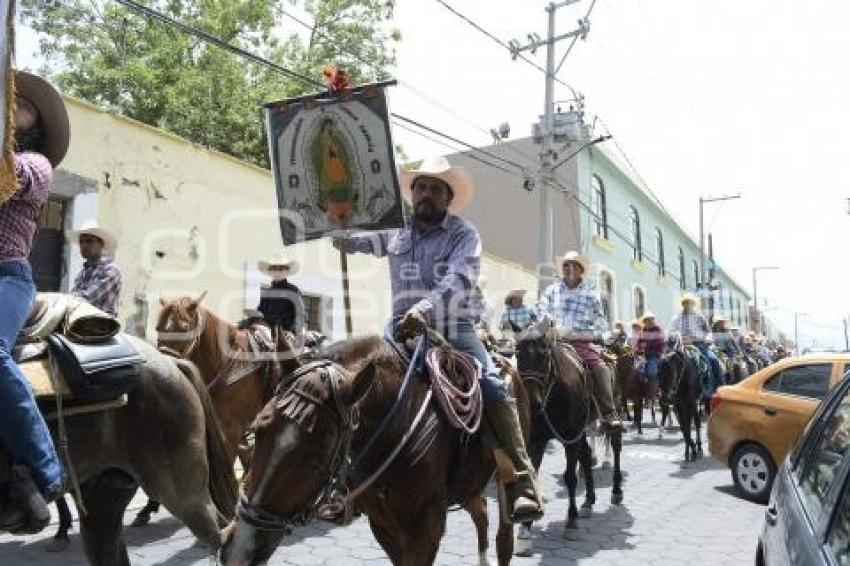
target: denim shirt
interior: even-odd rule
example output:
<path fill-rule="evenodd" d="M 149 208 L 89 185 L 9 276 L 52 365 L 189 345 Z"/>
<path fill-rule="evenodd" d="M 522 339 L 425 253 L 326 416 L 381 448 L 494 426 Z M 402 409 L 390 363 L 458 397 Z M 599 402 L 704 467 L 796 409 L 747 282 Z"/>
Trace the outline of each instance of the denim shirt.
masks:
<path fill-rule="evenodd" d="M 349 237 L 348 252 L 369 254 L 379 257 L 388 257 L 391 279 L 393 317 L 401 317 L 411 308 L 420 311 L 432 326 L 439 328 L 461 324 L 472 324 L 483 315 L 481 302 L 473 299 L 480 272 L 481 242 L 477 229 L 469 222 L 448 212 L 440 224 L 423 232 L 413 223 L 405 228 Z"/>

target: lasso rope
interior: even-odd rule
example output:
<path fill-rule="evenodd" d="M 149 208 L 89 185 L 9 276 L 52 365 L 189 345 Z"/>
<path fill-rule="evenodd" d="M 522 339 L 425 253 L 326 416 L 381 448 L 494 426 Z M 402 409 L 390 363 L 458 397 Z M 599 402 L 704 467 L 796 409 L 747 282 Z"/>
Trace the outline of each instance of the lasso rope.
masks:
<path fill-rule="evenodd" d="M 445 347 L 437 347 L 429 350 L 426 356 L 426 363 L 431 379 L 431 388 L 435 398 L 442 409 L 451 426 L 470 435 L 474 434 L 479 428 L 483 409 L 480 382 L 482 368 L 478 360 L 462 352 L 458 352 Z M 455 376 L 457 384 L 449 377 Z"/>

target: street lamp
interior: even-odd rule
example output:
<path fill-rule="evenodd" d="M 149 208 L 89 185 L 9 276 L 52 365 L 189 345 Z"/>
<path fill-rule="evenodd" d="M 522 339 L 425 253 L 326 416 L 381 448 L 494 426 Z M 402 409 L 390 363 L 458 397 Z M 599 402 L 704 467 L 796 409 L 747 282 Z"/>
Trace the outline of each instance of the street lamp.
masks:
<path fill-rule="evenodd" d="M 761 333 L 761 318 L 759 314 L 759 307 L 757 289 L 757 272 L 765 270 L 776 270 L 780 267 L 772 266 L 760 266 L 752 268 L 753 294 L 754 311 L 757 316 L 757 318 L 753 326 L 752 330 L 758 333 Z"/>
<path fill-rule="evenodd" d="M 794 316 L 794 346 L 795 352 L 798 356 L 800 353 L 798 335 L 798 318 L 802 316 L 807 316 L 811 313 L 799 312 L 795 311 Z"/>
<path fill-rule="evenodd" d="M 705 246 L 704 223 L 704 205 L 707 203 L 739 199 L 741 198 L 740 193 L 735 195 L 726 195 L 718 197 L 700 197 L 699 202 L 699 219 L 700 241 L 700 282 L 698 282 L 698 289 L 701 285 L 707 294 L 711 294 L 706 281 L 705 264 Z M 713 312 L 711 312 L 709 316 L 713 316 Z"/>

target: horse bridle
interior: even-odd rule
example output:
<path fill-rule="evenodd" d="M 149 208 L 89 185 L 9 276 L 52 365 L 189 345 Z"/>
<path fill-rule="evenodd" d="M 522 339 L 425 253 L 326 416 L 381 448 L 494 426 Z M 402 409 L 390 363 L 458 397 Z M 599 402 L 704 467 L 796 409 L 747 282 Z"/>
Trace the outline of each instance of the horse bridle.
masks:
<path fill-rule="evenodd" d="M 200 337 L 207 320 L 202 318 L 200 308 L 196 313 L 196 323 L 193 329 L 189 330 L 193 335 L 193 337 L 185 348 L 179 351 L 168 348 L 179 357 L 184 359 L 188 359 L 197 347 L 200 341 Z M 157 333 L 160 334 L 167 332 L 157 329 Z M 168 332 L 172 334 L 174 332 Z"/>
<path fill-rule="evenodd" d="M 255 529 L 282 533 L 289 536 L 296 527 L 309 523 L 320 507 L 339 483 L 349 458 L 350 444 L 356 424 L 356 408 L 347 406 L 342 400 L 340 390 L 340 383 L 345 373 L 344 369 L 337 364 L 327 361 L 316 361 L 301 367 L 286 380 L 288 387 L 284 393 L 278 396 L 282 398 L 290 394 L 298 395 L 301 399 L 332 415 L 337 427 L 337 436 L 331 456 L 326 466 L 316 466 L 324 472 L 325 479 L 319 492 L 305 507 L 288 516 L 269 511 L 251 502 L 242 490 L 236 510 L 236 517 Z M 316 370 L 324 371 L 330 383 L 333 403 L 330 407 L 323 401 L 296 388 L 299 379 Z"/>

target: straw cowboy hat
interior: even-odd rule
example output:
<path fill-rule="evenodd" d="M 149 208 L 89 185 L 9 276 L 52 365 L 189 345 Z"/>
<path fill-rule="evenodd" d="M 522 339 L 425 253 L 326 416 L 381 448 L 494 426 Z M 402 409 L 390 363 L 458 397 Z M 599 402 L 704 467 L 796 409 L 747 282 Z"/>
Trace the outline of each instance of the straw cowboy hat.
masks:
<path fill-rule="evenodd" d="M 647 319 L 655 319 L 656 315 L 652 312 L 650 311 L 646 311 L 640 319 L 640 321 L 644 324 L 645 324 Z"/>
<path fill-rule="evenodd" d="M 412 203 L 412 185 L 417 177 L 425 176 L 436 178 L 446 183 L 451 189 L 453 196 L 448 206 L 449 212 L 456 214 L 463 210 L 471 201 L 474 195 L 475 189 L 473 178 L 464 168 L 451 165 L 445 157 L 440 156 L 427 159 L 422 162 L 418 169 L 401 172 L 401 191 L 404 198 L 408 203 Z"/>
<path fill-rule="evenodd" d="M 77 241 L 81 235 L 88 235 L 96 237 L 104 243 L 103 251 L 107 253 L 112 253 L 116 250 L 118 242 L 116 237 L 109 231 L 99 226 L 96 221 L 90 220 L 84 222 L 81 228 L 72 231 L 68 233 L 69 238 Z"/>
<path fill-rule="evenodd" d="M 686 292 L 681 295 L 680 299 L 680 303 L 684 303 L 689 301 L 695 304 L 699 304 L 699 299 L 694 293 Z"/>
<path fill-rule="evenodd" d="M 44 154 L 55 169 L 60 164 L 66 153 L 69 146 L 70 136 L 70 128 L 68 116 L 63 99 L 57 90 L 42 78 L 24 71 L 15 71 L 15 83 L 17 95 L 27 99 L 38 111 L 41 125 L 45 136 Z"/>
<path fill-rule="evenodd" d="M 572 262 L 577 264 L 581 267 L 583 272 L 586 273 L 588 269 L 589 263 L 588 259 L 583 255 L 578 252 L 574 251 L 568 251 L 561 257 L 556 259 L 556 263 L 559 263 L 561 265 L 568 262 Z"/>
<path fill-rule="evenodd" d="M 258 267 L 262 272 L 267 273 L 271 271 L 286 271 L 291 276 L 298 272 L 300 268 L 300 263 L 296 260 L 292 260 L 282 254 L 274 257 L 258 261 Z"/>

